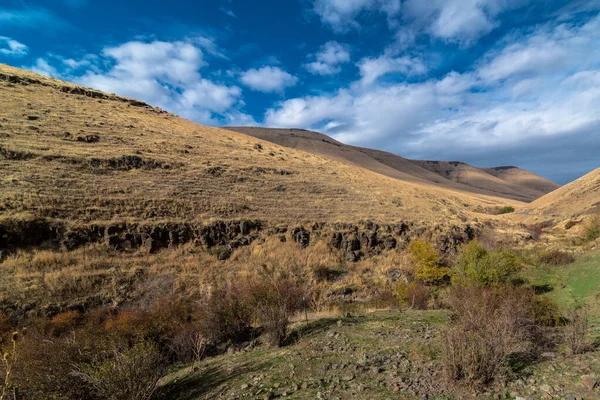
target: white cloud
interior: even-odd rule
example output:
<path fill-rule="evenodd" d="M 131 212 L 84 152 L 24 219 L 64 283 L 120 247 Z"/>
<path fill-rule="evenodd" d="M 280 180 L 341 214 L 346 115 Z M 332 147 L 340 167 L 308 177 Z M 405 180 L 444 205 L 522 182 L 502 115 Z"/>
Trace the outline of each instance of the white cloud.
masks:
<path fill-rule="evenodd" d="M 350 61 L 350 53 L 347 46 L 346 46 L 334 41 L 330 41 L 323 45 L 315 56 L 315 61 L 309 63 L 305 65 L 306 69 L 313 74 L 322 75 L 333 75 L 339 73 L 341 70 L 340 64 L 346 63 Z"/>
<path fill-rule="evenodd" d="M 404 19 L 416 25 L 422 30 L 434 37 L 449 42 L 454 42 L 464 45 L 469 45 L 476 41 L 479 37 L 488 33 L 498 26 L 498 16 L 505 11 L 518 8 L 526 4 L 531 0 L 432 0 L 427 2 L 420 0 L 407 0 L 403 5 L 402 11 Z"/>
<path fill-rule="evenodd" d="M 169 42 L 159 41 L 147 42 L 134 41 L 115 46 L 105 48 L 100 56 L 88 55 L 79 60 L 62 58 L 51 53 L 47 59 L 59 63 L 60 71 L 45 59 L 38 59 L 30 70 L 52 76 L 65 78 L 81 84 L 104 91 L 142 100 L 201 123 L 215 125 L 228 124 L 234 121 L 243 121 L 248 124 L 255 124 L 253 118 L 243 112 L 242 90 L 238 87 L 215 82 L 202 76 L 200 71 L 208 65 L 198 41 L 181 41 Z"/>
<path fill-rule="evenodd" d="M 412 58 L 408 56 L 398 57 L 393 57 L 387 54 L 381 56 L 376 58 L 363 58 L 358 64 L 361 77 L 361 84 L 371 84 L 381 77 L 391 73 L 400 73 L 404 75 L 420 75 L 426 73 L 427 69 L 420 59 Z"/>
<path fill-rule="evenodd" d="M 41 58 L 38 58 L 33 66 L 25 67 L 36 73 L 48 76 L 50 77 L 61 78 L 61 74 L 53 66 L 49 65 L 47 61 Z"/>
<path fill-rule="evenodd" d="M 380 80 L 382 75 L 396 68 L 401 73 L 410 70 L 411 61 L 386 55 L 360 61 L 361 80 L 329 94 L 292 99 L 279 103 L 265 113 L 265 125 L 317 129 L 347 143 L 385 149 L 408 157 L 434 159 L 458 159 L 486 165 L 508 162 L 525 166 L 535 166 L 539 172 L 551 173 L 559 179 L 569 179 L 557 173 L 557 162 L 573 163 L 573 158 L 563 161 L 566 143 L 580 152 L 575 157 L 584 169 L 597 167 L 597 152 L 600 146 L 600 55 L 596 50 L 600 39 L 600 15 L 580 26 L 550 23 L 532 32 L 514 34 L 503 43 L 503 48 L 490 52 L 472 71 L 463 73 L 452 72 L 440 78 L 414 83 Z"/>
<path fill-rule="evenodd" d="M 366 11 L 373 12 L 380 12 L 386 14 L 391 25 L 394 18 L 400 11 L 401 5 L 400 0 L 314 0 L 313 9 L 315 13 L 319 16 L 322 22 L 332 28 L 335 32 L 342 33 L 346 32 L 352 28 L 357 28 L 360 26 L 357 19 L 361 13 Z"/>
<path fill-rule="evenodd" d="M 254 90 L 268 93 L 279 92 L 279 93 L 283 92 L 286 87 L 294 86 L 297 82 L 297 78 L 278 67 L 265 66 L 259 69 L 249 69 L 241 74 L 240 81 L 245 85 Z"/>
<path fill-rule="evenodd" d="M 0 55 L 3 55 L 15 57 L 19 57 L 27 55 L 29 50 L 28 46 L 21 43 L 8 37 L 0 36 Z"/>

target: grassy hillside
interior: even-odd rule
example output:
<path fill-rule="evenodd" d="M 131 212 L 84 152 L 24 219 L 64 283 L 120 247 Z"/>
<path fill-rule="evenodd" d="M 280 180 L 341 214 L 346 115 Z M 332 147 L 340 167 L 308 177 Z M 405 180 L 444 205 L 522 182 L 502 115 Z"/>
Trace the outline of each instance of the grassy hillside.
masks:
<path fill-rule="evenodd" d="M 3 173 L 0 182 L 0 209 L 5 216 L 30 215 L 83 222 L 125 219 L 151 221 L 178 220 L 205 221 L 211 218 L 254 218 L 284 221 L 353 221 L 371 219 L 382 222 L 404 219 L 440 220 L 467 212 L 475 207 L 499 204 L 495 197 L 454 192 L 418 181 L 399 181 L 369 170 L 321 156 L 283 147 L 242 134 L 198 125 L 139 102 L 79 87 L 6 66 L 0 66 L 0 167 Z"/>

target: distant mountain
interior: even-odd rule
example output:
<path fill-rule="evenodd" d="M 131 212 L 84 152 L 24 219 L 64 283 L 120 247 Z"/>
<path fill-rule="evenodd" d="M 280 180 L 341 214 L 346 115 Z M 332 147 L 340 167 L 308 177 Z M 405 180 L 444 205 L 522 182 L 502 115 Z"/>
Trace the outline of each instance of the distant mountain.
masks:
<path fill-rule="evenodd" d="M 410 160 L 394 154 L 378 150 L 346 145 L 326 135 L 316 132 L 298 129 L 284 129 L 249 127 L 224 127 L 226 129 L 241 133 L 284 146 L 320 155 L 367 169 L 398 180 L 436 186 L 447 190 L 493 196 L 525 202 L 529 202 L 559 187 L 560 186 L 532 173 L 518 168 L 499 167 L 488 169 L 480 169 L 461 162 L 424 161 Z"/>

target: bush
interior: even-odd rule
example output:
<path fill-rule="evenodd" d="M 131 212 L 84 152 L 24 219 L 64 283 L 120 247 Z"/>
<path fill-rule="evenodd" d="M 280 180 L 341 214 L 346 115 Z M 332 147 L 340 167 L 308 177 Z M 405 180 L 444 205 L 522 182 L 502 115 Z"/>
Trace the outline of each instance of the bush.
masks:
<path fill-rule="evenodd" d="M 81 365 L 75 374 L 89 384 L 102 399 L 111 400 L 146 400 L 150 398 L 156 389 L 159 380 L 163 375 L 165 368 L 163 360 L 160 353 L 155 345 L 145 342 L 139 342 L 129 349 L 122 351 L 115 350 L 109 358 L 88 364 Z"/>
<path fill-rule="evenodd" d="M 253 307 L 256 319 L 262 324 L 269 343 L 275 346 L 279 346 L 283 345 L 288 336 L 288 329 L 290 317 L 302 308 L 304 298 L 306 293 L 304 288 L 296 282 L 289 279 L 280 279 L 275 281 L 265 281 L 253 284 L 251 288 L 250 303 Z"/>
<path fill-rule="evenodd" d="M 442 360 L 444 372 L 450 381 L 464 383 L 471 386 L 484 385 L 501 375 L 505 369 L 512 353 L 533 351 L 538 336 L 532 306 L 533 292 L 521 288 L 507 287 L 486 288 L 474 287 L 454 287 L 449 293 L 447 300 L 454 312 L 453 324 L 442 332 Z"/>
<path fill-rule="evenodd" d="M 559 266 L 573 263 L 576 259 L 569 253 L 555 249 L 548 251 L 544 252 L 539 258 L 542 263 L 553 266 Z"/>
<path fill-rule="evenodd" d="M 588 322 L 588 307 L 581 304 L 576 304 L 574 308 L 569 313 L 567 322 L 565 328 L 565 339 L 571 354 L 575 355 L 584 353 L 592 349 L 592 344 L 588 338 L 589 325 Z"/>
<path fill-rule="evenodd" d="M 489 287 L 514 282 L 517 278 L 521 268 L 517 255 L 506 249 L 501 249 L 493 250 L 488 252 L 478 240 L 473 240 L 465 246 L 459 255 L 458 259 L 452 271 L 452 283 L 456 285 Z"/>
<path fill-rule="evenodd" d="M 412 262 L 415 267 L 416 277 L 427 284 L 436 284 L 442 282 L 448 278 L 449 274 L 449 269 L 445 267 L 440 266 L 441 257 L 439 251 L 430 243 L 421 239 L 413 240 L 408 247 L 408 253 Z"/>
<path fill-rule="evenodd" d="M 250 336 L 253 311 L 247 301 L 248 297 L 247 287 L 237 284 L 231 284 L 215 290 L 206 303 L 200 317 L 200 326 L 201 332 L 206 339 L 213 344 L 225 342 L 243 342 Z"/>
<path fill-rule="evenodd" d="M 498 213 L 499 215 L 511 213 L 515 212 L 515 208 L 511 206 L 504 206 L 498 210 Z"/>
<path fill-rule="evenodd" d="M 584 231 L 584 236 L 585 240 L 589 241 L 593 241 L 600 237 L 600 210 L 595 215 L 591 217 L 591 218 L 586 225 Z"/>
<path fill-rule="evenodd" d="M 397 295 L 399 302 L 406 304 L 411 308 L 421 310 L 427 310 L 430 297 L 430 288 L 418 282 L 414 281 L 409 284 L 400 284 L 397 289 Z"/>

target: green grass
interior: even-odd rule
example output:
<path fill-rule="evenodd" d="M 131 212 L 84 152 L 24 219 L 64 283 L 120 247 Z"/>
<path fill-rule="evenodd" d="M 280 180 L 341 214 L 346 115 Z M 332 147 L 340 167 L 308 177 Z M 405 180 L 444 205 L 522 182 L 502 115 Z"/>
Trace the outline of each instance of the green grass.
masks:
<path fill-rule="evenodd" d="M 600 337 L 600 304 L 598 296 L 600 296 L 600 252 L 596 251 L 588 254 L 571 264 L 560 266 L 553 266 L 531 267 L 526 270 L 526 277 L 532 284 L 543 290 L 549 290 L 546 295 L 555 301 L 564 310 L 573 307 L 576 301 L 584 302 L 590 306 L 590 319 L 593 334 Z"/>

